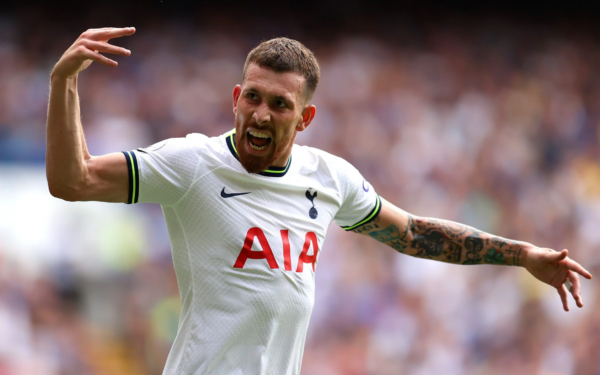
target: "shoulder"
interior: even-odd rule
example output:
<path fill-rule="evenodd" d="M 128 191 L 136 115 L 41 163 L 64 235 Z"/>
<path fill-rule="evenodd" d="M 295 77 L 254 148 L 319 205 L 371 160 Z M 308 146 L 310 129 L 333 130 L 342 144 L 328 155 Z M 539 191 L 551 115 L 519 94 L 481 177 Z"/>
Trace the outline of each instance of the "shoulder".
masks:
<path fill-rule="evenodd" d="M 137 155 L 143 164 L 153 165 L 155 169 L 160 165 L 171 168 L 180 167 L 189 170 L 197 170 L 198 168 L 213 169 L 221 165 L 226 158 L 226 152 L 227 148 L 224 135 L 213 137 L 209 137 L 203 134 L 193 133 L 184 137 L 176 138 L 170 138 L 156 143 L 148 147 L 136 149 Z"/>
<path fill-rule="evenodd" d="M 203 134 L 197 133 L 191 133 L 183 137 L 165 139 L 147 147 L 139 148 L 136 150 L 147 154 L 169 155 L 184 154 L 195 154 L 200 155 L 211 151 L 216 151 L 225 147 L 225 134 L 215 137 L 209 137 Z"/>
<path fill-rule="evenodd" d="M 317 163 L 327 166 L 332 165 L 352 165 L 342 158 L 320 149 L 308 146 L 301 146 L 295 144 L 293 150 L 293 156 L 301 161 L 302 165 L 303 164 L 311 165 Z"/>
<path fill-rule="evenodd" d="M 349 173 L 353 173 L 356 169 L 353 165 L 344 159 L 323 150 L 307 146 L 294 145 L 293 154 L 294 162 L 299 162 L 304 170 L 313 171 L 326 171 L 332 175 L 344 175 Z"/>
<path fill-rule="evenodd" d="M 206 142 L 208 138 L 204 134 L 193 133 L 186 136 L 187 137 L 173 138 L 165 139 L 147 147 L 141 147 L 136 150 L 147 153 L 153 152 L 168 151 L 166 150 L 172 151 L 197 148 L 198 147 L 202 147 Z"/>
<path fill-rule="evenodd" d="M 299 166 L 298 168 L 299 174 L 308 178 L 318 180 L 323 186 L 331 188 L 339 192 L 342 197 L 346 195 L 348 191 L 352 190 L 351 186 L 362 184 L 363 178 L 359 171 L 350 163 L 342 158 L 322 150 L 311 147 L 294 145 L 293 163 L 298 162 Z"/>

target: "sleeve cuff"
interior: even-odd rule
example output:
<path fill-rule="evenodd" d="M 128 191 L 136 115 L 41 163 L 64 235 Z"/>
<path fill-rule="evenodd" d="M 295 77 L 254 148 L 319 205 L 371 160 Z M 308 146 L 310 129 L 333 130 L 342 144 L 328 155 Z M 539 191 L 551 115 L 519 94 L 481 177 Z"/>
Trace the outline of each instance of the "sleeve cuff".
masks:
<path fill-rule="evenodd" d="M 136 154 L 132 151 L 122 151 L 125 156 L 128 170 L 129 182 L 128 199 L 126 203 L 131 204 L 137 203 L 139 198 L 139 171 L 137 159 Z"/>
<path fill-rule="evenodd" d="M 379 195 L 378 196 L 377 194 L 375 207 L 372 210 L 364 219 L 353 225 L 349 226 L 343 226 L 342 229 L 346 230 L 344 231 L 349 231 L 354 229 L 360 226 L 368 223 L 375 219 L 379 214 L 381 210 L 381 201 Z"/>

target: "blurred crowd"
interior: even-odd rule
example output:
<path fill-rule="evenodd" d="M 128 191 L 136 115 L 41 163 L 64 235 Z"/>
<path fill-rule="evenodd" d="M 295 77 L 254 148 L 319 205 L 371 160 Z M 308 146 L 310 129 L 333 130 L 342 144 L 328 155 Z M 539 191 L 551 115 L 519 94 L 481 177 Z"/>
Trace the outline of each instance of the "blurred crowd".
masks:
<path fill-rule="evenodd" d="M 501 21 L 488 24 L 463 22 L 446 25 L 426 24 L 404 28 L 393 36 L 374 33 L 339 33 L 332 39 L 304 32 L 301 41 L 314 51 L 321 65 L 322 77 L 314 99 L 318 112 L 312 125 L 296 141 L 341 156 L 357 167 L 383 197 L 415 215 L 456 220 L 502 236 L 560 250 L 564 248 L 593 274 L 600 276 L 600 170 L 600 44 L 596 35 L 576 30 L 562 33 L 546 28 Z M 555 290 L 536 281 L 520 268 L 492 266 L 458 266 L 407 257 L 361 236 L 332 227 L 319 259 L 315 305 L 305 349 L 303 375 L 420 374 L 600 374 L 600 291 L 595 280 L 582 282 L 585 308 L 565 313 Z M 0 374 L 160 374 L 178 324 L 179 300 L 164 223 L 158 206 L 127 207 L 146 220 L 133 242 L 144 244 L 139 256 L 117 260 L 101 272 L 77 265 L 84 262 L 50 261 L 39 272 L 29 273 L 11 265 L 12 248 L 0 239 Z M 93 65 L 79 76 L 82 120 L 90 153 L 97 155 L 146 146 L 157 141 L 194 132 L 216 136 L 233 128 L 231 95 L 235 84 L 240 83 L 243 63 L 250 49 L 267 36 L 181 22 L 161 24 L 114 43 L 130 48 L 132 56 L 118 59 L 119 68 Z M 39 31 L 23 38 L 21 25 L 12 18 L 0 18 L 0 164 L 26 168 L 44 163 L 45 123 L 50 72 L 54 63 L 79 34 L 62 32 L 50 41 Z M 60 238 L 62 244 L 78 252 L 89 251 L 76 242 Z M 77 220 L 70 221 L 62 236 L 78 231 Z"/>

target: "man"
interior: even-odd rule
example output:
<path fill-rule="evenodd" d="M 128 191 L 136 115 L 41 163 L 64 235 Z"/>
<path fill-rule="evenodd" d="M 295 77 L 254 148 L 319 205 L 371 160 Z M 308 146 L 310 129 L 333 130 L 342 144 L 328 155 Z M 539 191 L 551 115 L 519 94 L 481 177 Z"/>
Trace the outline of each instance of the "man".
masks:
<path fill-rule="evenodd" d="M 306 332 L 314 298 L 314 273 L 327 228 L 333 219 L 346 230 L 370 236 L 404 254 L 458 264 L 490 264 L 522 266 L 540 280 L 556 288 L 567 312 L 567 282 L 578 306 L 583 307 L 578 274 L 591 279 L 589 272 L 567 257 L 567 249 L 559 252 L 491 235 L 452 221 L 424 218 L 408 214 L 378 196 L 375 191 L 348 162 L 319 150 L 294 145 L 296 134 L 310 126 L 317 110 L 310 102 L 319 81 L 319 66 L 312 52 L 296 41 L 280 38 L 264 42 L 250 52 L 244 67 L 242 84 L 235 87 L 233 93 L 234 130 L 213 139 L 199 134 L 162 141 L 148 148 L 94 157 L 88 154 L 80 121 L 77 91 L 77 75 L 94 61 L 111 66 L 118 64 L 101 54 L 109 53 L 127 56 L 131 52 L 107 43 L 110 39 L 133 34 L 135 29 L 107 29 L 87 30 L 63 55 L 52 72 L 47 132 L 47 176 L 51 195 L 70 201 L 148 202 L 161 203 L 170 235 L 174 264 L 180 289 L 182 309 L 178 334 L 166 364 L 165 374 L 299 374 Z"/>

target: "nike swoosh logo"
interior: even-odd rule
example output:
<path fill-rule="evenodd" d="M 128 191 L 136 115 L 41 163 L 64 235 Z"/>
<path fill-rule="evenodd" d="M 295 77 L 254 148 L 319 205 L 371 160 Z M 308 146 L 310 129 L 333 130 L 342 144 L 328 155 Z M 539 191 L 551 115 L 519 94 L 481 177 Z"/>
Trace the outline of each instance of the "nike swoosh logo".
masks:
<path fill-rule="evenodd" d="M 243 195 L 249 194 L 252 192 L 234 193 L 229 193 L 229 194 L 225 192 L 225 187 L 224 187 L 220 194 L 222 198 L 228 198 Z"/>

